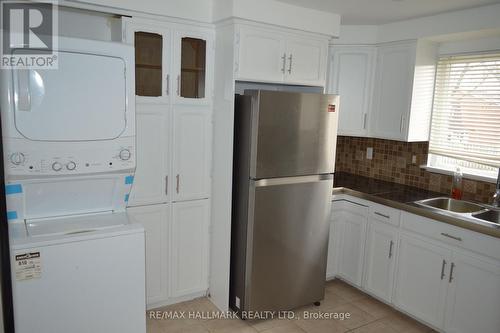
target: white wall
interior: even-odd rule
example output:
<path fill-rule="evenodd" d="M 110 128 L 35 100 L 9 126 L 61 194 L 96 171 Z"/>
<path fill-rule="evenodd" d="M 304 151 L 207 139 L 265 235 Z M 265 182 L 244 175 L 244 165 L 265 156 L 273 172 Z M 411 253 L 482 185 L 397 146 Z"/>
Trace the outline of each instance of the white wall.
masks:
<path fill-rule="evenodd" d="M 58 13 L 59 25 L 58 29 L 59 35 L 67 37 L 72 37 L 108 41 L 121 41 L 121 19 L 110 15 L 97 12 L 93 12 L 76 9 L 66 8 L 61 7 Z"/>
<path fill-rule="evenodd" d="M 213 21 L 216 22 L 232 17 L 270 24 L 333 36 L 339 36 L 340 20 L 340 15 L 291 5 L 273 0 L 214 0 Z"/>
<path fill-rule="evenodd" d="M 106 6 L 121 10 L 126 10 L 140 12 L 149 14 L 167 16 L 191 20 L 209 23 L 212 21 L 212 1 L 219 1 L 217 0 L 144 0 L 140 1 L 136 0 L 67 0 L 70 2 L 81 4 L 86 4 Z"/>
<path fill-rule="evenodd" d="M 452 54 L 467 53 L 486 51 L 500 51 L 500 34 L 499 36 L 493 37 L 473 39 L 458 41 L 453 41 L 440 43 L 439 49 L 438 51 L 440 55 Z"/>

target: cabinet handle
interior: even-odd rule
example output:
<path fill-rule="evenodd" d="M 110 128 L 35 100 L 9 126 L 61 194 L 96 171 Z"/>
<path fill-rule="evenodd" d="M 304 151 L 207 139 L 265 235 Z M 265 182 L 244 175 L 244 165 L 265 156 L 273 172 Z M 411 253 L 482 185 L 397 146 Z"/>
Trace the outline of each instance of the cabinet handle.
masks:
<path fill-rule="evenodd" d="M 177 95 L 180 96 L 180 75 L 178 75 L 177 78 Z"/>
<path fill-rule="evenodd" d="M 166 95 L 168 96 L 170 93 L 170 76 L 171 75 L 167 74 L 166 79 Z"/>
<path fill-rule="evenodd" d="M 450 238 L 458 241 L 462 241 L 462 238 L 450 235 L 450 234 L 445 233 L 441 233 L 442 236 Z"/>
<path fill-rule="evenodd" d="M 453 276 L 455 265 L 452 261 L 450 271 L 449 282 L 450 284 L 453 280 Z"/>
<path fill-rule="evenodd" d="M 290 54 L 289 59 L 289 66 L 288 73 L 291 74 L 292 70 L 292 66 L 293 56 L 294 55 Z"/>
<path fill-rule="evenodd" d="M 404 117 L 405 116 L 401 115 L 400 120 L 400 130 L 401 134 L 403 131 L 403 127 Z"/>
<path fill-rule="evenodd" d="M 286 63 L 286 54 L 285 52 L 281 58 L 282 60 L 282 68 L 281 70 L 283 74 L 285 73 Z"/>
<path fill-rule="evenodd" d="M 390 243 L 389 252 L 388 258 L 392 258 L 393 250 L 393 245 L 394 243 L 391 239 Z"/>
<path fill-rule="evenodd" d="M 390 216 L 377 212 L 375 212 L 373 213 L 379 216 L 383 217 L 387 219 L 390 219 Z"/>
<path fill-rule="evenodd" d="M 446 260 L 443 260 L 442 263 L 441 278 L 442 281 L 445 277 L 445 274 Z"/>
<path fill-rule="evenodd" d="M 180 182 L 180 176 L 181 175 L 177 174 L 176 179 L 176 190 L 177 194 L 179 194 Z"/>
<path fill-rule="evenodd" d="M 165 176 L 165 195 L 168 196 L 168 176 L 169 175 Z"/>
<path fill-rule="evenodd" d="M 368 114 L 364 113 L 363 120 L 363 129 L 366 129 L 367 115 Z"/>

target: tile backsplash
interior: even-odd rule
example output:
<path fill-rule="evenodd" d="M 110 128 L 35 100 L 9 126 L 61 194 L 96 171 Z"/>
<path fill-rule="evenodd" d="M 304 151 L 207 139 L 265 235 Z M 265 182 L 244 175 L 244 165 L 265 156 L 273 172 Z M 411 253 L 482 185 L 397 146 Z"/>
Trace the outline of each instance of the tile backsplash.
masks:
<path fill-rule="evenodd" d="M 339 136 L 337 142 L 336 163 L 335 172 L 344 172 L 407 185 L 449 195 L 452 181 L 452 176 L 433 173 L 419 167 L 427 163 L 428 142 L 410 143 L 380 139 Z M 463 199 L 490 203 L 495 189 L 495 184 L 486 182 L 464 179 L 463 184 L 464 195 Z M 369 160 L 366 157 L 366 151 L 368 147 L 373 147 L 373 159 Z M 412 157 L 416 155 L 416 164 L 412 163 Z"/>

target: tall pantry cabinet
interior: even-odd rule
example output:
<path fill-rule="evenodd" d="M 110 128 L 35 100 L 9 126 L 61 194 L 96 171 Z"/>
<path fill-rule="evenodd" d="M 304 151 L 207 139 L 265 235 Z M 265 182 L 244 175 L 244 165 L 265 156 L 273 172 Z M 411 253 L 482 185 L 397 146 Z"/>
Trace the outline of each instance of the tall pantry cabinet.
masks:
<path fill-rule="evenodd" d="M 128 204 L 129 215 L 144 226 L 146 233 L 146 271 L 147 307 L 152 308 L 204 295 L 208 288 L 211 163 L 211 120 L 212 116 L 214 35 L 213 28 L 137 19 L 124 19 L 123 40 L 135 47 L 135 61 L 137 160 L 137 168 Z"/>

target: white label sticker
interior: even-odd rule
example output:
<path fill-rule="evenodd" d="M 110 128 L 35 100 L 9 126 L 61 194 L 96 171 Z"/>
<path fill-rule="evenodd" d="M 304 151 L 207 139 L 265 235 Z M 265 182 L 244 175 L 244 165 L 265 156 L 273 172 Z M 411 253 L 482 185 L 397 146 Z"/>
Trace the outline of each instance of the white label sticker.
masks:
<path fill-rule="evenodd" d="M 15 270 L 16 280 L 19 281 L 37 279 L 41 277 L 41 257 L 40 252 L 32 252 L 28 253 L 17 254 L 15 257 Z"/>

